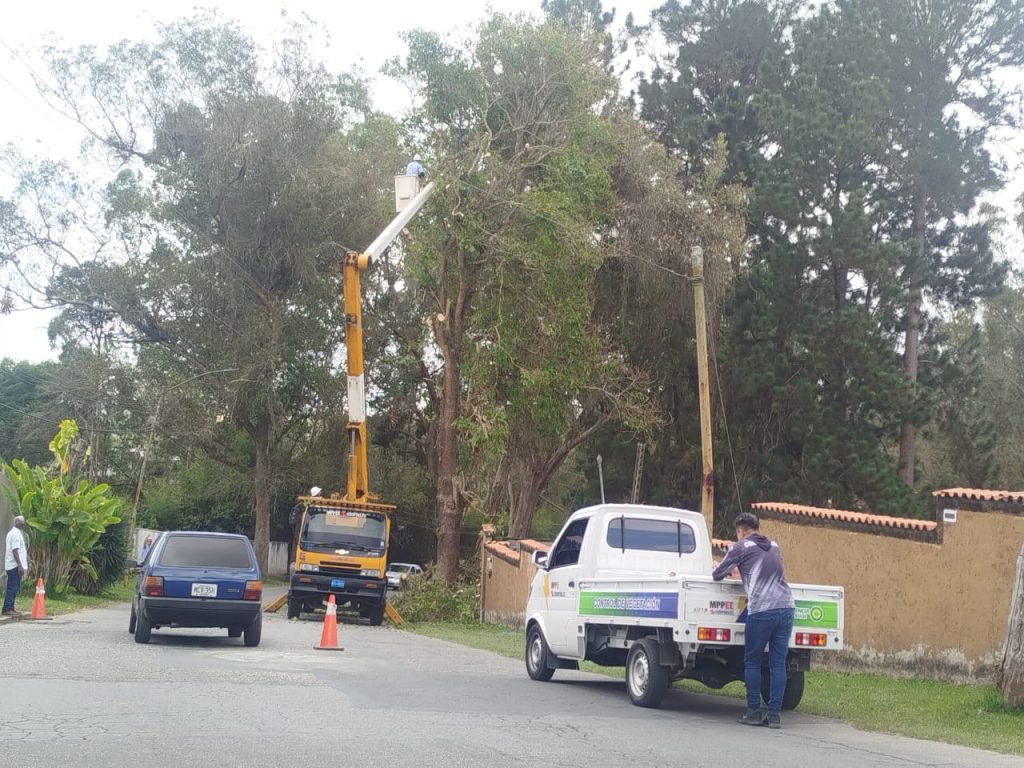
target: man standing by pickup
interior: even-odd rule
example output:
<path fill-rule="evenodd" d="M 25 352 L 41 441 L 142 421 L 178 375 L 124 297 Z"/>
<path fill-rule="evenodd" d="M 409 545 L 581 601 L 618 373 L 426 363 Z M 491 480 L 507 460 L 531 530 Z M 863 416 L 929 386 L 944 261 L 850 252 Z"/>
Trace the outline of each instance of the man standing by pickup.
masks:
<path fill-rule="evenodd" d="M 751 513 L 743 513 L 735 519 L 736 542 L 711 574 L 716 581 L 722 580 L 735 568 L 739 570 L 747 597 L 747 613 L 745 637 L 744 679 L 747 697 L 747 710 L 739 720 L 741 724 L 781 728 L 781 707 L 787 679 L 786 661 L 794 617 L 794 599 L 784 576 L 781 554 L 778 544 L 759 533 L 759 519 Z M 766 644 L 769 649 L 770 693 L 766 715 L 760 709 L 762 659 Z"/>

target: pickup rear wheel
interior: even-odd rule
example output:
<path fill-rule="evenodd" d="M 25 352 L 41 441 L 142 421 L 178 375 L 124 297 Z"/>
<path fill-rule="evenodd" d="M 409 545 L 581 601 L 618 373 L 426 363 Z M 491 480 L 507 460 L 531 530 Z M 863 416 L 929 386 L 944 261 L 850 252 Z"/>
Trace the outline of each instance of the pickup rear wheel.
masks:
<path fill-rule="evenodd" d="M 527 636 L 525 659 L 527 671 L 530 678 L 536 681 L 549 681 L 554 673 L 554 668 L 548 664 L 550 652 L 539 626 L 535 624 L 529 630 Z"/>
<path fill-rule="evenodd" d="M 788 674 L 782 701 L 782 710 L 789 711 L 796 709 L 800 702 L 804 691 L 805 677 L 803 671 L 793 671 Z M 770 687 L 769 674 L 767 670 L 762 670 L 762 697 L 766 706 L 770 698 Z"/>
<path fill-rule="evenodd" d="M 660 656 L 658 643 L 650 638 L 643 638 L 636 641 L 631 647 L 627 656 L 625 676 L 627 690 L 634 705 L 655 708 L 659 706 L 670 684 L 669 668 L 661 665 L 659 661 Z"/>

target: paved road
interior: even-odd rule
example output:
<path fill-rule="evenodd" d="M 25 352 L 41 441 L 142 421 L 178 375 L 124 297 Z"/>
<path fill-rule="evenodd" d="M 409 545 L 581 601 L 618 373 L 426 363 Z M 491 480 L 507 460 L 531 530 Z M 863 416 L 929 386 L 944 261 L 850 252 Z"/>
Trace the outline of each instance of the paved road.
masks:
<path fill-rule="evenodd" d="M 742 705 L 739 701 L 672 691 L 659 711 L 632 707 L 620 682 L 598 676 L 559 671 L 551 684 L 529 682 L 520 662 L 386 628 L 342 625 L 343 653 L 317 652 L 320 625 L 267 615 L 260 648 L 251 649 L 215 631 L 155 632 L 151 645 L 137 645 L 127 632 L 128 606 L 115 606 L 62 617 L 45 624 L 19 623 L 0 627 L 0 764 L 28 768 L 42 766 L 171 768 L 204 766 L 402 768 L 536 768 L 702 766 L 719 765 L 864 767 L 869 766 L 988 766 L 1024 768 L 1024 759 L 897 737 L 860 732 L 836 722 L 798 714 L 787 714 L 782 731 L 745 728 L 734 723 Z"/>

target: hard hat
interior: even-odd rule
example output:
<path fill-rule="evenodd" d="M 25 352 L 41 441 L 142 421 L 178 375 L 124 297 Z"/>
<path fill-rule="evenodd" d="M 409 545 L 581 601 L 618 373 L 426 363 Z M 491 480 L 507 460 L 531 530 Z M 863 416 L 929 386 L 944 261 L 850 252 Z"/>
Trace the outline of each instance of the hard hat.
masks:
<path fill-rule="evenodd" d="M 321 487 L 315 486 L 310 489 L 310 495 L 314 497 L 319 496 L 322 491 Z"/>
<path fill-rule="evenodd" d="M 421 162 L 421 157 L 419 154 L 415 154 L 413 157 L 413 161 L 419 162 L 420 160 Z"/>

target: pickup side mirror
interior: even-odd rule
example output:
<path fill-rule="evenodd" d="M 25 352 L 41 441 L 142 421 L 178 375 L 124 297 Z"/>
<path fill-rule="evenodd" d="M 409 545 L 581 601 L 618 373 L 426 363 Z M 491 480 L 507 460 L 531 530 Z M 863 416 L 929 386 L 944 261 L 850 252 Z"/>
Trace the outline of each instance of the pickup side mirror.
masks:
<path fill-rule="evenodd" d="M 532 560 L 533 564 L 542 569 L 547 569 L 548 561 L 548 554 L 539 550 L 535 550 L 532 554 Z"/>
<path fill-rule="evenodd" d="M 130 569 L 139 569 L 140 563 L 133 559 L 127 559 L 125 562 L 125 568 Z"/>

